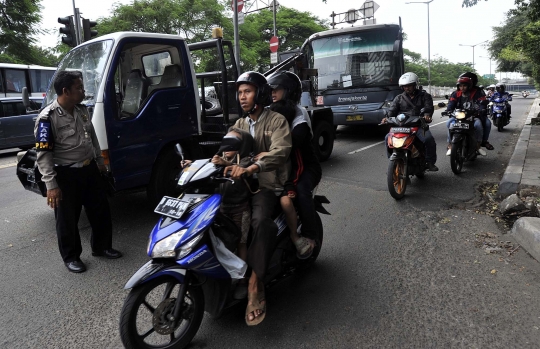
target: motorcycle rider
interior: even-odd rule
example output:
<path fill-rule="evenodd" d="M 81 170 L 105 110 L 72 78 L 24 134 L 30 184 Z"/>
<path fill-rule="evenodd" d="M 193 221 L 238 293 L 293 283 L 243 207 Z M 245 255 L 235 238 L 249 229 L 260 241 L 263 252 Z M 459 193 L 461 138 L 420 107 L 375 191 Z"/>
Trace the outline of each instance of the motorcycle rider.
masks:
<path fill-rule="evenodd" d="M 490 85 L 486 88 L 487 92 L 486 93 L 486 97 L 489 98 L 494 94 L 496 87 L 496 85 L 492 84 Z"/>
<path fill-rule="evenodd" d="M 421 109 L 425 109 L 423 117 L 427 123 L 431 123 L 434 110 L 432 96 L 424 90 L 418 89 L 418 77 L 415 73 L 407 72 L 401 76 L 398 82 L 404 92 L 396 96 L 388 110 L 387 116 L 380 122 L 386 123 L 388 117 L 394 117 L 402 113 L 408 113 L 412 115 L 418 115 Z M 428 128 L 427 130 L 417 133 L 417 138 L 424 143 L 426 151 L 426 163 L 428 171 L 438 171 L 438 168 L 435 164 L 437 159 L 436 150 L 436 142 Z M 387 156 L 390 156 L 387 146 Z M 385 139 L 387 144 L 388 134 Z"/>
<path fill-rule="evenodd" d="M 299 106 L 302 91 L 301 82 L 297 75 L 288 71 L 278 71 L 268 77 L 268 83 L 272 89 L 272 103 L 270 109 L 280 112 L 289 122 L 291 127 L 292 141 L 293 146 L 291 155 L 292 171 L 288 183 L 280 200 L 283 210 L 286 215 L 292 241 L 298 249 L 299 258 L 304 259 L 310 257 L 316 242 L 312 239 L 316 236 L 317 224 L 315 206 L 313 200 L 313 191 L 320 181 L 322 174 L 322 170 L 311 141 L 312 135 L 310 118 L 305 108 Z M 302 222 L 302 237 L 297 233 L 297 226 L 296 211 L 293 204 L 295 198 L 298 214 Z M 290 118 L 287 114 L 291 114 Z"/>
<path fill-rule="evenodd" d="M 266 300 L 263 282 L 269 261 L 276 243 L 278 228 L 271 217 L 278 200 L 273 190 L 277 187 L 283 187 L 288 176 L 290 164 L 288 160 L 292 145 L 291 133 L 287 120 L 282 115 L 265 108 L 269 100 L 270 88 L 265 77 L 259 73 L 251 71 L 241 74 L 236 83 L 237 98 L 240 103 L 244 116 L 237 120 L 234 127 L 249 132 L 254 138 L 254 152 L 258 154 L 256 162 L 246 168 L 235 165 L 225 167 L 224 174 L 231 170 L 231 179 L 240 180 L 243 175 L 250 175 L 257 174 L 260 191 L 252 196 L 252 239 L 248 249 L 247 263 L 253 269 L 248 286 L 248 303 L 245 315 L 246 323 L 250 326 L 256 325 L 264 320 L 266 313 Z"/>
<path fill-rule="evenodd" d="M 479 109 L 478 112 L 478 117 L 474 123 L 475 133 L 477 141 L 477 151 L 481 156 L 486 156 L 487 154 L 481 147 L 483 146 L 492 151 L 493 147 L 488 141 L 491 126 L 491 122 L 485 113 L 485 108 L 482 102 L 486 100 L 485 95 L 482 90 L 475 85 L 472 78 L 463 74 L 457 79 L 456 85 L 458 89 L 451 94 L 447 107 L 446 112 L 451 112 L 456 109 L 461 109 L 464 103 L 469 102 L 476 104 Z M 446 155 L 450 157 L 451 151 L 450 126 L 457 121 L 455 118 L 451 117 L 446 124 L 448 130 L 447 135 L 448 149 Z"/>
<path fill-rule="evenodd" d="M 508 102 L 508 101 L 512 101 L 512 97 L 509 93 L 505 91 L 506 86 L 502 83 L 497 83 L 496 88 L 496 92 L 491 96 L 490 101 L 494 101 L 497 98 L 506 98 L 505 104 L 506 104 L 507 111 L 508 123 L 510 122 L 511 116 L 511 106 Z"/>

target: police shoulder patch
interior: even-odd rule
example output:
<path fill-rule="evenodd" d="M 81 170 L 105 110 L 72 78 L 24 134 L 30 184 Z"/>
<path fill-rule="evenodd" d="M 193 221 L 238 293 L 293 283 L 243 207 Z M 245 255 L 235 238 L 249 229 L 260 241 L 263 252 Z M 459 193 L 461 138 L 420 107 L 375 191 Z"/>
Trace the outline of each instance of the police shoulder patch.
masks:
<path fill-rule="evenodd" d="M 40 118 L 36 135 L 35 145 L 37 151 L 48 151 L 53 150 L 53 139 L 51 123 L 48 117 L 48 114 L 46 114 Z"/>

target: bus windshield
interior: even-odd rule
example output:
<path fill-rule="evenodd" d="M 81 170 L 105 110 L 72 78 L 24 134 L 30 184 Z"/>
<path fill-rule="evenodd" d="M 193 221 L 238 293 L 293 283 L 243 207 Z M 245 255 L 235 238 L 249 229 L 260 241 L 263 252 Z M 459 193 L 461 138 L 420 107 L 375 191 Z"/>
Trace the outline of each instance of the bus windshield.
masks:
<path fill-rule="evenodd" d="M 396 85 L 398 81 L 400 70 L 400 60 L 394 57 L 393 47 L 398 35 L 397 29 L 385 29 L 377 30 L 352 32 L 340 35 L 315 39 L 311 44 L 313 52 L 311 62 L 314 68 L 318 69 L 318 89 L 368 87 Z"/>
<path fill-rule="evenodd" d="M 95 103 L 94 97 L 98 90 L 101 83 L 109 54 L 113 45 L 112 39 L 94 43 L 78 47 L 69 52 L 60 63 L 58 67 L 58 71 L 80 71 L 83 76 L 83 80 L 85 91 L 85 104 L 90 105 Z M 46 105 L 55 100 L 57 96 L 52 83 L 47 91 L 46 100 Z"/>

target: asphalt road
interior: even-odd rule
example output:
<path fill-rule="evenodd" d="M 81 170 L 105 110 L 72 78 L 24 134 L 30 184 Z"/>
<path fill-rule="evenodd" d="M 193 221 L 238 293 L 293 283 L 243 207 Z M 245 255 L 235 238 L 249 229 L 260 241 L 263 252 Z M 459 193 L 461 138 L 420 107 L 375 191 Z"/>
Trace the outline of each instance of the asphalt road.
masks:
<path fill-rule="evenodd" d="M 444 120 L 437 111 L 431 129 L 437 142 L 440 172 L 427 174 L 424 180 L 413 178 L 405 199 L 397 202 L 388 194 L 386 186 L 387 160 L 383 152 L 383 134 L 375 129 L 366 130 L 343 126 L 339 127 L 333 155 L 323 166 L 324 177 L 318 190 L 333 202 L 327 207 L 332 215 L 322 217 L 325 230 L 325 242 L 317 264 L 304 274 L 292 277 L 267 292 L 268 312 L 265 322 L 253 329 L 244 324 L 244 307 L 237 307 L 219 320 L 205 319 L 190 348 L 486 348 L 538 348 L 540 341 L 540 265 L 521 250 L 510 256 L 504 251 L 490 254 L 480 247 L 483 236 L 502 241 L 513 241 L 491 218 L 464 204 L 474 198 L 476 185 L 500 180 L 533 99 L 517 98 L 512 102 L 514 115 L 512 122 L 501 134 L 494 129 L 490 140 L 495 149 L 473 163 L 467 163 L 463 174 L 456 176 L 450 171 L 449 158 L 444 155 L 446 146 Z M 125 258 L 112 261 L 91 257 L 88 221 L 83 213 L 80 223 L 84 251 L 82 258 L 89 268 L 85 274 L 71 274 L 65 269 L 58 252 L 53 214 L 41 196 L 22 190 L 12 165 L 17 150 L 0 151 L 0 337 L 0 348 L 122 348 L 117 328 L 119 313 L 126 294 L 122 286 L 147 259 L 145 252 L 148 235 L 157 218 L 146 204 L 145 193 L 120 195 L 111 199 L 114 229 L 114 247 L 124 252 Z"/>

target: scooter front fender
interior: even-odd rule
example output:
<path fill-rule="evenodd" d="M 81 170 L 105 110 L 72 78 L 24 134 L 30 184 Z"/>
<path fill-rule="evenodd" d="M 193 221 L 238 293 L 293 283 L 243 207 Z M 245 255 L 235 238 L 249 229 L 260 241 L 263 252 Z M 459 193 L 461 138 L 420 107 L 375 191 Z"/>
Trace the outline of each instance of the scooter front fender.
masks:
<path fill-rule="evenodd" d="M 454 144 L 462 142 L 465 137 L 465 135 L 461 133 L 455 133 L 452 138 L 451 143 Z"/>
<path fill-rule="evenodd" d="M 151 260 L 143 265 L 129 280 L 124 287 L 124 289 L 130 289 L 147 282 L 159 276 L 166 275 L 171 276 L 178 280 L 179 282 L 183 284 L 186 272 L 186 269 L 182 268 L 172 260 L 163 262 L 159 261 Z"/>

